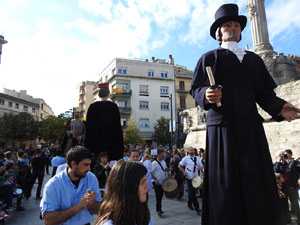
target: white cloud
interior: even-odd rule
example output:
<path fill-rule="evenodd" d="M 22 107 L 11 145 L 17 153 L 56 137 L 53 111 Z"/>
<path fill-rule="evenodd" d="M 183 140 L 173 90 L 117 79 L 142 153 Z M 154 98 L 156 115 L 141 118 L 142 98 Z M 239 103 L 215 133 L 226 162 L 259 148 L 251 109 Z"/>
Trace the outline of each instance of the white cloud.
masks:
<path fill-rule="evenodd" d="M 110 0 L 78 0 L 79 6 L 80 7 L 92 13 L 93 15 L 98 16 L 100 15 L 108 19 L 111 19 L 112 1 Z"/>
<path fill-rule="evenodd" d="M 299 4 L 299 0 L 275 0 L 267 7 L 266 11 L 268 22 L 268 28 L 271 41 L 275 39 L 279 38 L 283 40 L 288 40 L 295 31 L 295 28 L 300 28 L 300 23 Z"/>

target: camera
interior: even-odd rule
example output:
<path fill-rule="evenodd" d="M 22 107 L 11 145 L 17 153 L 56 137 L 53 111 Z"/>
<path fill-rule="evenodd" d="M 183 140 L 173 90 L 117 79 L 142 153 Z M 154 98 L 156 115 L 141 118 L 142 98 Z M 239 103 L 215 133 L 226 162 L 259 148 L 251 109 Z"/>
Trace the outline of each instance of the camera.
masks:
<path fill-rule="evenodd" d="M 283 159 L 288 159 L 288 158 L 287 154 L 283 154 Z"/>

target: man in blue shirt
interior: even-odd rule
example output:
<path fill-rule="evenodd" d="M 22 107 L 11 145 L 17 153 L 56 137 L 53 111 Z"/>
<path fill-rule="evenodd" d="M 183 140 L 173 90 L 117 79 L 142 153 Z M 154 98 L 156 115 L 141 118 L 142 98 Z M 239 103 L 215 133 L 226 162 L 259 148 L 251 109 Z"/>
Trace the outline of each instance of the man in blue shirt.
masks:
<path fill-rule="evenodd" d="M 50 179 L 45 186 L 42 200 L 40 204 L 41 214 L 46 225 L 54 224 L 75 225 L 85 225 L 90 223 L 93 219 L 93 214 L 97 214 L 99 209 L 101 198 L 98 181 L 95 175 L 90 172 L 90 165 L 94 155 L 87 149 L 81 146 L 76 146 L 68 151 L 67 158 L 68 168 Z"/>

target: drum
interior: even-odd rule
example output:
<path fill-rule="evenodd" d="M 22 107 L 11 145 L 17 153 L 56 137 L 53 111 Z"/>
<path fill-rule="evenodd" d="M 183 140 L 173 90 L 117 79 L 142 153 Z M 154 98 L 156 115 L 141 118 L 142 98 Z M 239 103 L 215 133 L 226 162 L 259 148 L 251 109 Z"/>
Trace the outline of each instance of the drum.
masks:
<path fill-rule="evenodd" d="M 179 196 L 179 190 L 177 182 L 174 178 L 168 178 L 164 180 L 162 184 L 162 188 L 165 193 L 166 197 L 170 199 L 173 199 Z"/>
<path fill-rule="evenodd" d="M 12 194 L 17 195 L 18 195 L 22 194 L 22 189 L 17 188 L 15 192 Z"/>
<path fill-rule="evenodd" d="M 201 188 L 203 185 L 203 178 L 200 176 L 195 176 L 194 178 L 193 176 L 192 182 L 192 186 L 195 188 Z"/>

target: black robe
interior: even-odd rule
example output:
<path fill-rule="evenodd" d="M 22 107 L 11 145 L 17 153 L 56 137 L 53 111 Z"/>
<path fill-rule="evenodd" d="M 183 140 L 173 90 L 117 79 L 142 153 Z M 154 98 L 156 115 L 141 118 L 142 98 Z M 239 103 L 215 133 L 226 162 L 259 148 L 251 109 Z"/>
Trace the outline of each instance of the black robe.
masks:
<path fill-rule="evenodd" d="M 263 119 L 257 112 L 256 102 L 277 121 L 284 119 L 279 114 L 286 101 L 277 97 L 273 90 L 276 85 L 268 72 L 262 59 L 254 53 L 247 51 L 241 64 L 234 53 L 229 50 L 219 48 L 203 55 L 199 60 L 195 69 L 190 92 L 201 108 L 208 110 L 207 119 L 206 152 L 206 158 L 204 180 L 204 187 L 202 225 L 284 225 L 270 154 L 267 141 L 262 123 Z M 222 93 L 222 105 L 219 109 L 215 104 L 205 104 L 205 92 L 209 85 L 209 83 L 205 67 L 210 65 L 215 73 L 216 84 L 223 86 Z"/>
<path fill-rule="evenodd" d="M 101 152 L 106 151 L 109 155 L 109 160 L 120 160 L 123 156 L 123 152 L 124 148 L 122 128 L 120 122 L 120 113 L 118 107 L 115 103 L 108 101 L 99 101 L 90 105 L 87 114 L 86 124 L 87 128 L 86 135 L 86 147 L 91 151 L 97 156 Z"/>

